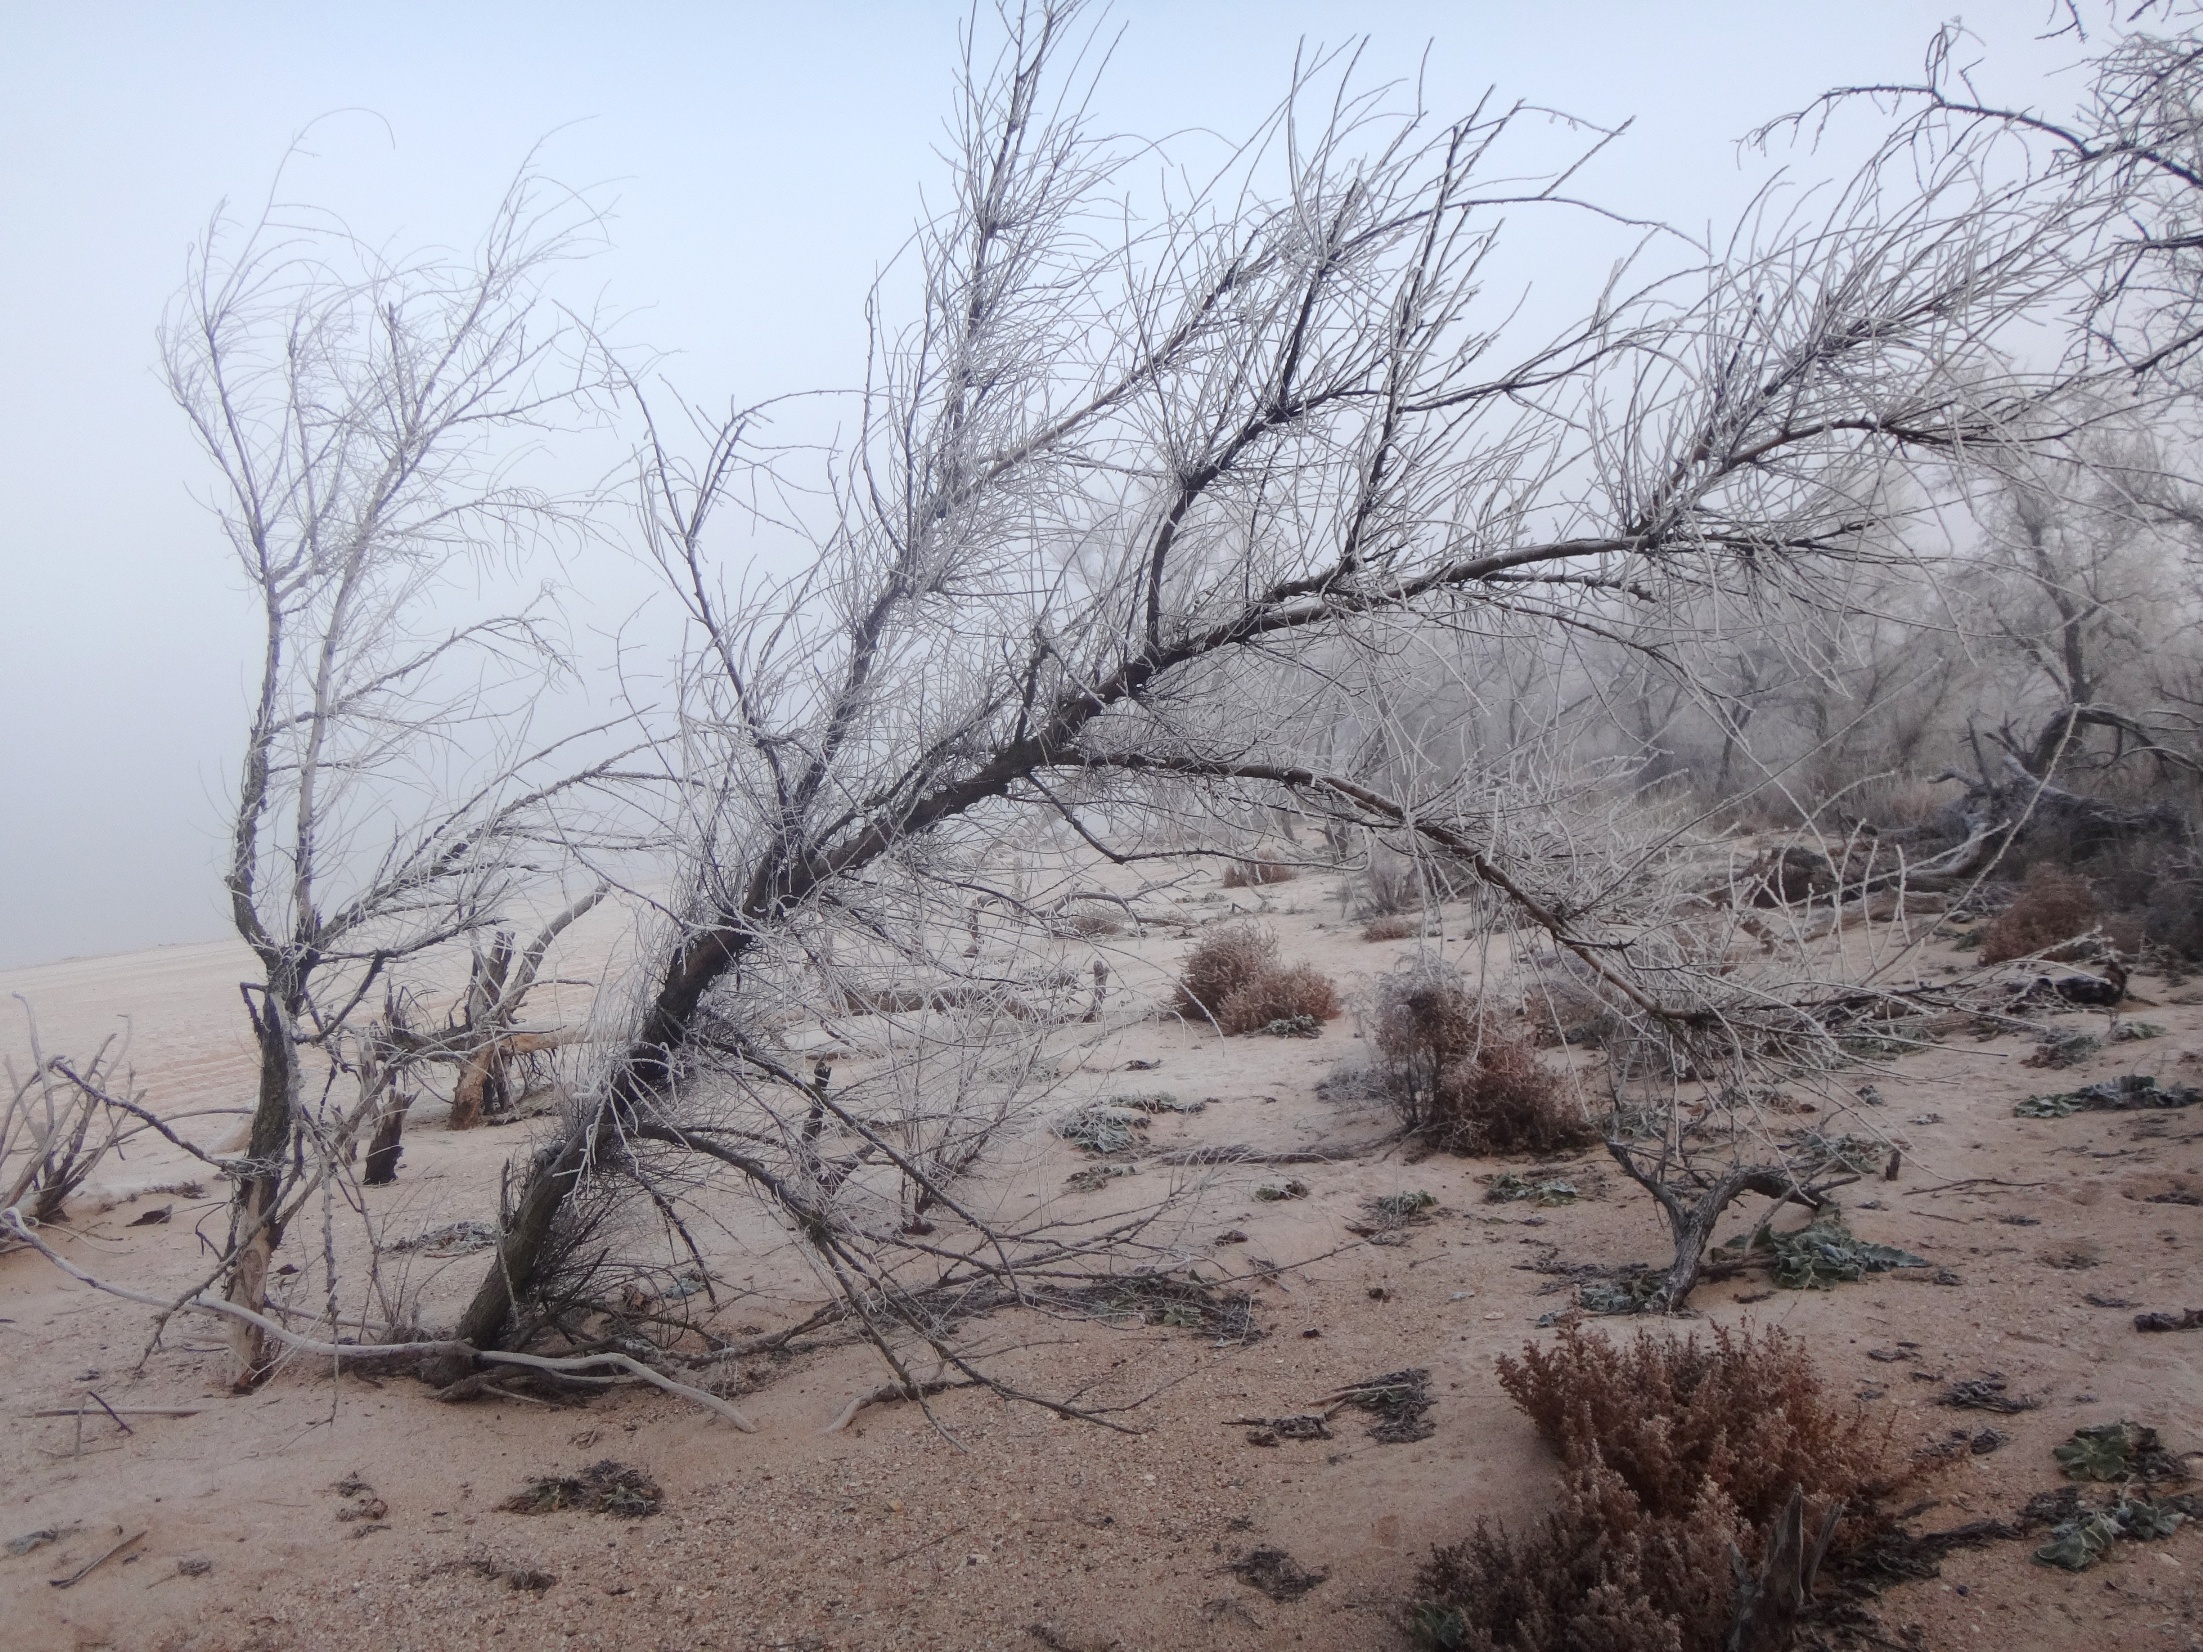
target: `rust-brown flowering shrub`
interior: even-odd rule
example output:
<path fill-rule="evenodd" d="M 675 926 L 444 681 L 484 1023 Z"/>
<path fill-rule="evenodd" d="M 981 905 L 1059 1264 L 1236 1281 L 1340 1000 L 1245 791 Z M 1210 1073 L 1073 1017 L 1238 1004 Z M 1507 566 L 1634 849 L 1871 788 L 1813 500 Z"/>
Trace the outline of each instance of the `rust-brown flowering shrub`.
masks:
<path fill-rule="evenodd" d="M 1518 1539 L 1481 1523 L 1465 1542 L 1437 1549 L 1422 1571 L 1414 1624 L 1422 1644 L 1452 1652 L 1715 1652 L 1724 1645 L 1736 1607 L 1731 1547 L 1755 1564 L 1794 1487 L 1803 1493 L 1807 1532 L 1839 1501 L 1845 1506 L 1829 1551 L 1841 1562 L 1889 1529 L 1880 1505 L 1895 1485 L 1882 1433 L 1824 1389 L 1799 1343 L 1780 1332 L 1714 1332 L 1711 1341 L 1649 1333 L 1622 1344 L 1568 1325 L 1550 1350 L 1528 1345 L 1520 1360 L 1500 1360 L 1501 1384 L 1563 1458 L 1565 1474 L 1558 1506 L 1533 1533 Z"/>
<path fill-rule="evenodd" d="M 1643 1334 L 1622 1343 L 1566 1325 L 1551 1350 L 1527 1345 L 1520 1360 L 1499 1360 L 1500 1385 L 1564 1457 L 1592 1450 L 1622 1478 L 1644 1510 L 1658 1518 L 1679 1514 L 1701 1495 L 1701 1481 L 1712 1480 L 1747 1525 L 1762 1527 L 1778 1513 L 1794 1485 L 1805 1487 L 1809 1525 L 1830 1499 L 1856 1501 L 1887 1489 L 1885 1442 L 1861 1410 L 1828 1394 L 1799 1341 L 1777 1329 L 1754 1333 L 1717 1327 L 1704 1343 L 1695 1335 Z"/>

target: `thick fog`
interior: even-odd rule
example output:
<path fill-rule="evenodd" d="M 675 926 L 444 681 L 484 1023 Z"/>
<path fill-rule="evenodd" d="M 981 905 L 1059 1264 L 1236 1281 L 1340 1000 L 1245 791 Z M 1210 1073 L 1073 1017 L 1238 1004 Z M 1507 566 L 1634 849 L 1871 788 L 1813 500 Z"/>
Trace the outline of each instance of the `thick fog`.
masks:
<path fill-rule="evenodd" d="M 863 373 L 864 295 L 940 175 L 933 154 L 965 9 L 915 1 L 891 6 L 382 6 L 359 8 L 10 5 L 0 17 L 0 383 L 0 774 L 0 967 L 220 935 L 220 844 L 256 644 L 254 616 L 209 512 L 204 462 L 155 373 L 154 330 L 192 242 L 220 201 L 254 208 L 295 136 L 308 132 L 285 193 L 331 207 L 373 241 L 467 245 L 532 147 L 545 171 L 609 204 L 608 249 L 586 267 L 584 286 L 631 346 L 673 352 L 666 369 L 690 395 L 716 403 L 854 383 Z M 1835 83 L 1912 78 L 1943 8 L 1926 3 L 1814 0 L 1794 5 L 1141 3 L 1111 13 L 1123 28 L 1106 94 L 1105 125 L 1156 135 L 1192 126 L 1244 133 L 1281 94 L 1302 41 L 1338 44 L 1364 32 L 1373 69 L 1424 78 L 1426 103 L 1441 116 L 1465 110 L 1483 90 L 1635 128 L 1584 172 L 1578 193 L 1632 215 L 1699 230 L 1731 213 L 1780 165 L 1809 177 L 1840 170 L 1840 156 L 1737 154 L 1735 138 Z M 1980 18 L 1984 89 L 2012 102 L 2063 101 L 2066 85 L 2041 76 L 2077 51 L 2035 39 L 2046 11 L 2031 0 Z M 608 553 L 566 567 L 579 649 L 602 665 L 609 632 L 649 600 L 640 572 Z M 1558 281 L 1581 278 L 1590 243 L 1525 223 L 1516 241 Z M 618 456 L 609 439 L 556 458 L 594 475 Z"/>

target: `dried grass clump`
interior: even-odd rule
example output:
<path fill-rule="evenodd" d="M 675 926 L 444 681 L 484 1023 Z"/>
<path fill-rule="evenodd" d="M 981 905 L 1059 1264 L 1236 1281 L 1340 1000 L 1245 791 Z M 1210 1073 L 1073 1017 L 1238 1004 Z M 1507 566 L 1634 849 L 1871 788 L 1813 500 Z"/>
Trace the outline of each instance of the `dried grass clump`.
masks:
<path fill-rule="evenodd" d="M 1560 1077 L 1539 1062 L 1526 1040 L 1505 1020 L 1487 1012 L 1461 972 L 1445 964 L 1424 963 L 1386 978 L 1379 983 L 1376 1037 L 1379 1071 L 1404 1125 L 1440 1148 L 1468 1154 L 1569 1151 L 1589 1144 L 1594 1135 L 1567 1096 Z"/>
<path fill-rule="evenodd" d="M 1214 1018 L 1227 1000 L 1261 973 L 1276 967 L 1278 945 L 1275 935 L 1263 926 L 1249 922 L 1221 925 L 1197 944 L 1181 969 L 1177 1002 L 1180 1013 L 1203 1019 Z"/>
<path fill-rule="evenodd" d="M 1434 899 L 1449 899 L 1456 891 L 1440 867 L 1381 848 L 1372 854 L 1366 866 L 1351 877 L 1345 894 L 1356 916 L 1364 919 L 1423 912 Z"/>
<path fill-rule="evenodd" d="M 1308 1018 L 1324 1022 L 1340 1013 L 1335 985 L 1330 978 L 1306 964 L 1262 970 L 1227 997 L 1217 1011 L 1216 1021 L 1226 1034 L 1244 1034 L 1263 1030 L 1274 1024 Z"/>
<path fill-rule="evenodd" d="M 629 1519 L 657 1514 L 663 1506 L 663 1490 L 644 1470 L 606 1458 L 571 1476 L 548 1476 L 531 1479 L 523 1490 L 499 1505 L 502 1511 L 535 1515 L 569 1511 L 609 1513 Z"/>
<path fill-rule="evenodd" d="M 1829 1550 L 1834 1558 L 1857 1553 L 1888 1529 L 1879 1504 L 1895 1486 L 1883 1441 L 1857 1409 L 1839 1404 L 1823 1389 L 1800 1344 L 1776 1330 L 1757 1336 L 1717 1329 L 1711 1339 L 1645 1335 L 1624 1346 L 1566 1326 L 1554 1347 L 1499 1361 L 1502 1384 L 1568 1465 L 1560 1503 L 1535 1534 L 1519 1540 L 1481 1524 L 1466 1542 L 1438 1549 L 1421 1573 L 1416 1625 L 1424 1645 L 1481 1652 L 1692 1652 L 1724 1646 L 1738 1608 L 1730 1548 L 1757 1564 L 1795 1488 L 1803 1493 L 1805 1531 L 1816 1532 L 1827 1509 L 1845 1504 Z"/>
<path fill-rule="evenodd" d="M 1264 859 L 1235 862 L 1227 866 L 1222 876 L 1222 886 L 1227 889 L 1263 886 L 1292 881 L 1298 877 L 1298 869 L 1290 864 Z"/>
<path fill-rule="evenodd" d="M 1984 929 L 1980 952 L 1983 963 L 1993 964 L 2041 953 L 2086 932 L 2097 923 L 2101 911 L 2088 881 L 2050 863 L 2037 861 L 2029 870 L 2019 895 Z"/>
<path fill-rule="evenodd" d="M 1362 939 L 1367 942 L 1390 941 L 1418 936 L 1422 932 L 1423 920 L 1419 914 L 1400 913 L 1376 918 L 1365 925 L 1361 932 Z"/>

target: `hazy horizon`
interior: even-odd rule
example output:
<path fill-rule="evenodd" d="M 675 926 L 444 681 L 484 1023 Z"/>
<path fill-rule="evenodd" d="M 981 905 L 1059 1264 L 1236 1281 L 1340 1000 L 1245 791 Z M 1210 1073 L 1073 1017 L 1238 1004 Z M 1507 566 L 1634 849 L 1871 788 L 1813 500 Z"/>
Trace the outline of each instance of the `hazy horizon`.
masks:
<path fill-rule="evenodd" d="M 312 128 L 287 192 L 328 205 L 373 240 L 469 244 L 513 170 L 538 144 L 545 172 L 611 200 L 610 245 L 588 276 L 631 340 L 669 351 L 682 387 L 708 401 L 851 384 L 863 370 L 863 296 L 942 173 L 930 150 L 948 105 L 961 5 L 807 8 L 669 6 L 611 24 L 576 7 L 384 7 L 338 15 L 251 4 L 215 8 L 14 6 L 0 27 L 0 128 L 13 255 L 0 268 L 11 398 L 0 412 L 0 635 L 15 799 L 0 827 L 0 968 L 224 936 L 217 866 L 255 639 L 252 614 L 202 494 L 206 467 L 155 375 L 153 331 L 193 241 L 220 201 L 257 201 L 294 136 Z M 1739 158 L 1734 139 L 1837 82 L 1913 78 L 1941 11 L 1924 3 L 1676 8 L 1411 4 L 1165 6 L 1142 0 L 1108 13 L 1123 31 L 1101 96 L 1103 125 L 1153 135 L 1193 126 L 1243 134 L 1281 95 L 1298 43 L 1367 41 L 1369 78 L 1420 74 L 1438 115 L 1466 109 L 1485 88 L 1602 123 L 1638 123 L 1579 180 L 1579 191 L 1632 214 L 1699 226 L 1733 212 L 1778 165 L 1812 178 L 1834 163 L 1805 153 Z M 2064 102 L 2071 82 L 2042 80 L 2082 48 L 2036 40 L 2047 13 L 2033 4 L 1970 20 L 1984 41 L 1984 87 L 2016 101 Z M 633 568 L 575 570 L 598 621 L 642 599 Z M 1565 263 L 1571 244 L 1559 234 L 1528 246 Z"/>

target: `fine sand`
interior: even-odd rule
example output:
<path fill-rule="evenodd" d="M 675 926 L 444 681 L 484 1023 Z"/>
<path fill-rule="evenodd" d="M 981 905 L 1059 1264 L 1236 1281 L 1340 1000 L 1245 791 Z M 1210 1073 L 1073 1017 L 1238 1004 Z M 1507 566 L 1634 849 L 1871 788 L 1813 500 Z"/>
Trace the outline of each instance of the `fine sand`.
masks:
<path fill-rule="evenodd" d="M 1398 1615 L 1426 1553 L 1490 1518 L 1521 1526 L 1548 1503 L 1556 1464 L 1497 1386 L 1493 1357 L 1552 1335 L 1537 1323 L 1573 1300 L 1547 1263 L 1664 1261 L 1665 1231 L 1649 1201 L 1594 1154 L 1557 1166 L 1587 1197 L 1552 1209 L 1485 1203 L 1483 1177 L 1514 1166 L 1377 1149 L 1343 1163 L 1231 1169 L 1190 1193 L 1182 1240 L 1210 1278 L 1251 1275 L 1260 1339 L 1236 1344 L 1172 1325 L 998 1316 L 988 1330 L 1005 1374 L 1115 1411 L 1115 1430 L 969 1391 L 864 1411 L 841 1433 L 825 1426 L 884 1373 L 867 1350 L 843 1345 L 746 1368 L 749 1435 L 671 1396 L 631 1387 L 560 1405 L 494 1397 L 450 1405 L 408 1378 L 334 1380 L 301 1361 L 246 1398 L 225 1390 L 219 1336 L 205 1321 L 178 1322 L 149 1357 L 150 1310 L 91 1293 L 28 1251 L 0 1257 L 0 1542 L 51 1529 L 56 1540 L 0 1556 L 0 1644 L 10 1649 L 463 1648 L 1133 1649 L 1403 1646 Z M 2135 1310 L 2203 1307 L 2203 1206 L 2162 1199 L 2203 1193 L 2203 1109 L 2019 1120 L 2016 1100 L 2127 1071 L 2203 1083 L 2203 994 L 2145 976 L 2126 1015 L 2166 1029 L 2061 1073 L 2024 1069 L 2025 1040 L 1966 1036 L 1860 1076 L 1881 1094 L 1865 1121 L 1904 1146 L 1901 1174 L 1846 1190 L 1851 1225 L 1936 1265 L 1817 1293 L 1772 1291 L 1757 1274 L 1703 1286 L 1694 1304 L 1708 1323 L 1783 1326 L 1908 1449 L 1993 1424 L 2010 1440 L 1931 1479 L 1920 1530 L 2004 1515 L 2059 1480 L 2050 1450 L 2076 1427 L 2125 1417 L 2157 1427 L 2175 1452 L 2203 1447 L 2203 1333 L 2138 1335 Z M 1184 923 L 1116 946 L 1112 1014 L 1066 1044 L 1066 1100 L 1145 1085 L 1208 1105 L 1154 1121 L 1141 1171 L 1088 1194 L 1063 1188 L 1078 1155 L 1042 1134 L 1022 1146 L 1020 1196 L 1129 1208 L 1173 1185 L 1161 1153 L 1202 1143 L 1276 1150 L 1379 1140 L 1390 1122 L 1367 1104 L 1323 1100 L 1317 1083 L 1364 1046 L 1351 1013 L 1315 1039 L 1223 1038 L 1153 1014 L 1191 926 L 1257 899 L 1203 878 L 1178 898 Z M 2031 1540 L 1963 1551 L 1878 1602 L 1883 1644 L 1907 1647 L 2203 1647 L 2203 1540 L 2190 1528 L 2076 1576 L 2030 1563 Z M 236 947 L 210 944 L 6 972 L 0 986 L 33 1002 L 46 1049 L 86 1053 L 126 1016 L 147 1101 L 211 1144 L 233 1127 L 252 1080 Z M 189 1163 L 167 1148 L 104 1166 L 54 1239 L 74 1264 L 140 1291 L 182 1291 L 211 1260 L 222 1192 L 147 1191 L 191 1180 Z M 499 1170 L 542 1121 L 451 1134 L 424 1109 L 395 1186 L 366 1193 L 385 1238 L 496 1216 Z M 1303 1412 L 1342 1385 L 1409 1366 L 1432 1372 L 1434 1435 L 1382 1445 L 1347 1411 L 1327 1438 L 1257 1446 L 1233 1419 Z M 1366 943 L 1316 878 L 1262 892 L 1287 956 L 1334 974 L 1351 1001 L 1416 943 Z M 727 1325 L 785 1323 L 820 1295 L 778 1238 L 734 1216 Z M 652 1518 L 500 1510 L 527 1480 L 611 1459 L 643 1469 L 665 1491 Z M 1438 1208 L 1389 1245 L 1349 1233 L 1370 1196 L 1429 1192 Z M 1996 1417 L 1937 1405 L 1947 1381 L 1995 1373 L 2038 1407 Z M 1323 1579 L 1296 1600 L 1272 1600 L 1231 1566 L 1267 1546 Z M 480 1254 L 409 1264 L 431 1323 L 478 1276 Z M 587 977 L 625 932 L 612 914 L 578 931 L 560 973 Z M 285 1249 L 310 1276 L 322 1242 L 317 1229 Z M 1305 1197 L 1255 1199 L 1293 1177 Z M 53 1585 L 125 1543 L 68 1589 Z"/>

